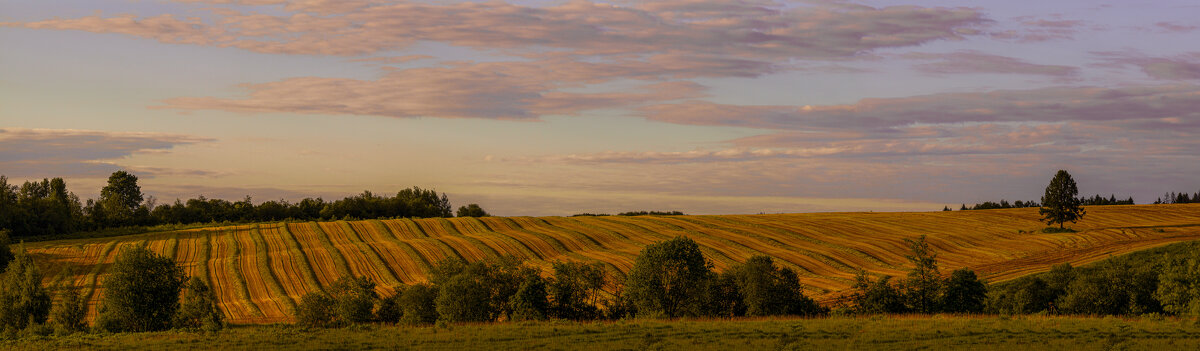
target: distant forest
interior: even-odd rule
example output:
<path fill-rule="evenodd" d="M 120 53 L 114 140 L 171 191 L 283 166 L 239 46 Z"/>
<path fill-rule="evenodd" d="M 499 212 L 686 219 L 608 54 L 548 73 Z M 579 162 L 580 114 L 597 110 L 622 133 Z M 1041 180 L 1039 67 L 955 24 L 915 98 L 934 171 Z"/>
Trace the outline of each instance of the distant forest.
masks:
<path fill-rule="evenodd" d="M 178 199 L 170 204 L 156 204 L 153 198 L 145 199 L 137 182 L 137 177 L 123 170 L 112 174 L 98 199 L 83 202 L 74 193 L 69 192 L 63 178 L 44 179 L 40 181 L 27 181 L 20 186 L 9 184 L 6 176 L 0 176 L 0 230 L 8 230 L 14 238 L 65 234 L 82 231 L 93 231 L 119 227 L 226 222 L 230 223 L 293 220 L 322 220 L 345 219 L 454 217 L 447 195 L 416 187 L 401 190 L 393 196 L 378 195 L 368 191 L 341 200 L 329 201 L 319 198 L 306 198 L 293 204 L 285 200 L 268 201 L 255 205 L 248 196 L 239 201 L 206 198 L 202 196 L 184 201 Z M 487 216 L 486 212 L 476 204 L 460 207 L 459 216 Z"/>
<path fill-rule="evenodd" d="M 998 202 L 988 201 L 970 206 L 962 204 L 959 210 L 976 210 L 999 209 L 1017 208 L 1040 207 L 1040 203 L 1036 201 L 1022 201 L 1018 200 L 1011 203 L 1003 199 Z M 1098 194 L 1092 197 L 1081 197 L 1078 199 L 1083 206 L 1127 205 L 1133 205 L 1135 203 L 1132 197 L 1122 200 L 1118 200 L 1113 194 L 1106 198 Z M 942 211 L 952 211 L 947 205 Z M 1154 202 L 1158 204 L 1163 202 Z"/>
<path fill-rule="evenodd" d="M 1163 194 L 1165 195 L 1162 197 L 1155 200 L 1154 204 L 1177 204 L 1196 203 L 1200 203 L 1200 190 L 1189 197 L 1189 194 L 1185 192 L 1175 193 L 1174 192 Z"/>

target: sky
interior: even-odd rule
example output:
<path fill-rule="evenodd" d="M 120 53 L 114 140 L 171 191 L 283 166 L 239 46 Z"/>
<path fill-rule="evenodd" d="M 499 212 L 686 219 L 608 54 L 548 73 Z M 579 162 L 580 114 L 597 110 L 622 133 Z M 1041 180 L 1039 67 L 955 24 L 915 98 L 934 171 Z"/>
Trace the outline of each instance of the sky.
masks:
<path fill-rule="evenodd" d="M 1200 191 L 1200 5 L 1192 1 L 758 1 L 659 0 L 634 1 L 144 0 L 0 0 L 0 173 L 16 182 L 60 176 L 82 198 L 96 197 L 110 172 L 123 169 L 138 175 L 143 191 L 161 203 L 197 197 L 295 201 L 308 196 L 338 199 L 368 190 L 386 195 L 414 185 L 447 193 L 455 207 L 475 202 L 497 215 L 560 215 L 647 210 L 679 210 L 691 214 L 723 214 L 840 211 L 927 211 L 986 201 L 1037 200 L 1057 169 L 1069 170 L 1083 194 L 1112 194 L 1146 204 L 1167 191 Z"/>

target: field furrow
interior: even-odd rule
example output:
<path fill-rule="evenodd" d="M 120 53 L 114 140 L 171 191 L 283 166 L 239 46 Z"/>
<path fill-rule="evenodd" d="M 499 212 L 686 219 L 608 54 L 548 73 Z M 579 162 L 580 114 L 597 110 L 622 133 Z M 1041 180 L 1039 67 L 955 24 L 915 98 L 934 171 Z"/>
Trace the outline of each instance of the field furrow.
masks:
<path fill-rule="evenodd" d="M 259 230 L 266 248 L 267 256 L 270 260 L 270 268 L 278 282 L 291 302 L 293 308 L 306 293 L 322 291 L 316 278 L 304 257 L 303 253 L 288 234 L 284 234 L 286 227 L 282 224 L 261 224 Z"/>
<path fill-rule="evenodd" d="M 317 228 L 315 223 L 288 223 L 286 227 L 288 233 L 292 234 L 295 240 L 301 247 L 322 287 L 327 288 L 340 277 L 350 275 L 350 270 L 344 259 L 326 235 Z"/>
<path fill-rule="evenodd" d="M 240 275 L 245 279 L 250 299 L 262 313 L 265 319 L 273 319 L 281 321 L 288 320 L 291 313 L 294 309 L 296 303 L 288 295 L 276 278 L 276 273 L 272 270 L 268 250 L 260 231 L 258 224 L 244 229 L 233 232 L 242 255 L 238 267 Z"/>
<path fill-rule="evenodd" d="M 427 262 L 409 245 L 398 241 L 388 228 L 378 221 L 356 221 L 350 223 L 352 228 L 360 237 L 368 248 L 374 252 L 385 261 L 386 265 L 400 282 L 407 285 L 423 281 L 423 277 L 429 266 Z"/>
<path fill-rule="evenodd" d="M 352 276 L 365 276 L 376 282 L 378 287 L 391 291 L 400 282 L 374 250 L 364 244 L 357 234 L 343 221 L 336 222 L 323 222 L 319 223 L 320 228 L 341 253 L 349 266 Z"/>
<path fill-rule="evenodd" d="M 226 317 L 231 320 L 252 320 L 261 316 L 261 311 L 250 301 L 249 294 L 244 281 L 238 272 L 236 260 L 240 257 L 238 248 L 232 234 L 234 228 L 210 235 L 210 244 L 212 248 L 208 269 L 214 291 L 217 293 L 217 304 L 226 313 Z"/>

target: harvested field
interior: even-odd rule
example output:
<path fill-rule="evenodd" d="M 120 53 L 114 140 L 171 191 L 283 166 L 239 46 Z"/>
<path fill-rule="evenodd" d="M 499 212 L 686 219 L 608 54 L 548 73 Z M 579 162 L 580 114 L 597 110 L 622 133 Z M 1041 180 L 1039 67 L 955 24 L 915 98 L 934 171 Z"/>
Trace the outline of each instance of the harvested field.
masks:
<path fill-rule="evenodd" d="M 1072 226 L 1078 233 L 1043 234 L 1036 209 L 902 213 L 826 213 L 761 215 L 597 217 L 510 217 L 411 219 L 259 224 L 107 238 L 51 241 L 26 244 L 45 273 L 45 284 L 54 290 L 76 286 L 89 301 L 89 318 L 94 316 L 106 270 L 122 247 L 141 245 L 176 258 L 189 275 L 204 277 L 215 287 L 221 309 L 232 323 L 265 323 L 290 320 L 290 308 L 307 292 L 324 290 L 337 278 L 351 273 L 374 278 L 382 295 L 390 294 L 398 284 L 425 282 L 428 267 L 448 257 L 475 261 L 509 254 L 526 260 L 530 265 L 547 269 L 555 261 L 602 262 L 619 277 L 629 270 L 643 246 L 680 235 L 695 239 L 718 270 L 760 254 L 775 257 L 779 263 L 796 269 L 810 294 L 826 302 L 848 287 L 859 267 L 873 273 L 902 275 L 906 268 L 904 240 L 924 234 L 938 253 L 943 273 L 967 266 L 994 282 L 1042 272 L 1059 263 L 1084 264 L 1112 256 L 1182 241 L 1200 240 L 1200 204 L 1177 205 L 1091 206 L 1084 220 Z"/>

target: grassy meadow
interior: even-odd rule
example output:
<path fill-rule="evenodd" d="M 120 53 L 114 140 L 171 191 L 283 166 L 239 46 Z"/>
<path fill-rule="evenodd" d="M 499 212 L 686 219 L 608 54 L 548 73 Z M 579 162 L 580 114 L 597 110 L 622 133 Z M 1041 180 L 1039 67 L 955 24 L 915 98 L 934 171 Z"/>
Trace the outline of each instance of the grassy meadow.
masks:
<path fill-rule="evenodd" d="M 1200 326 L 1192 320 L 1149 318 L 1134 319 L 1031 316 L 1010 317 L 933 315 L 919 316 L 837 317 L 810 319 L 680 320 L 674 321 L 640 320 L 584 323 L 566 322 L 508 323 L 430 327 L 363 326 L 339 329 L 304 329 L 288 325 L 243 325 L 216 332 L 191 332 L 177 331 L 119 334 L 77 334 L 65 336 L 34 336 L 0 342 L 0 348 L 17 350 L 110 349 L 178 350 L 185 349 L 320 349 L 507 350 L 905 350 L 927 349 L 948 350 L 1191 350 L 1200 349 Z"/>

